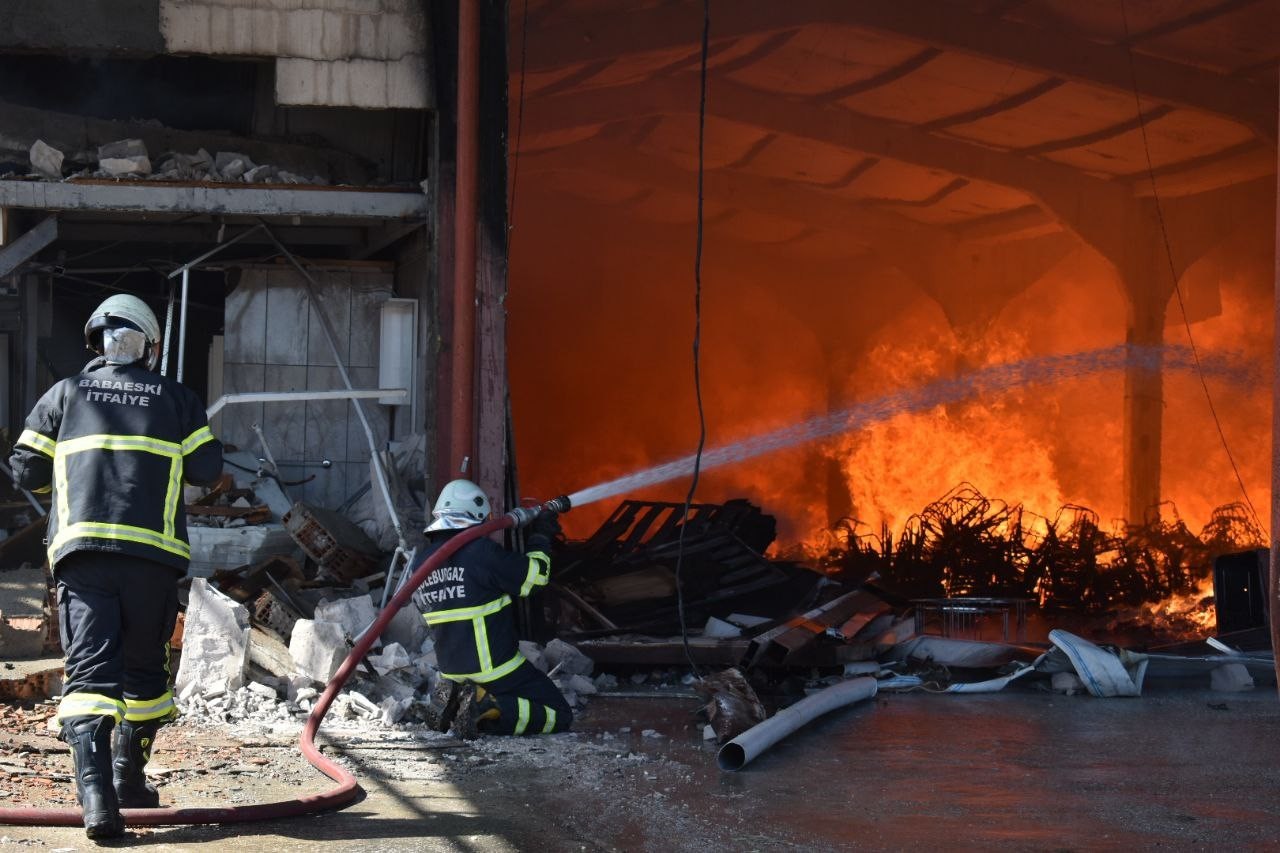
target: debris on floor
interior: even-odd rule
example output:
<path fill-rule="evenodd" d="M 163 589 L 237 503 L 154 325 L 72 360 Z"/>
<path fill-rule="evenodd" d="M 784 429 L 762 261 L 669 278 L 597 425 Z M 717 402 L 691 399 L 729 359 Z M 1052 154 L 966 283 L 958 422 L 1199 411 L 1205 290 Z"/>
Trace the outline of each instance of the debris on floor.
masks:
<path fill-rule="evenodd" d="M 218 151 L 212 154 L 203 147 L 194 152 L 163 151 L 153 157 L 143 139 L 127 138 L 100 145 L 91 153 L 73 152 L 70 160 L 67 153 L 41 139 L 34 140 L 28 152 L 33 175 L 47 179 L 103 178 L 160 181 L 196 181 L 220 183 L 329 185 L 329 179 L 315 172 L 299 173 L 268 163 L 257 163 L 246 154 L 233 151 Z M 63 174 L 68 164 L 76 170 L 69 175 Z"/>

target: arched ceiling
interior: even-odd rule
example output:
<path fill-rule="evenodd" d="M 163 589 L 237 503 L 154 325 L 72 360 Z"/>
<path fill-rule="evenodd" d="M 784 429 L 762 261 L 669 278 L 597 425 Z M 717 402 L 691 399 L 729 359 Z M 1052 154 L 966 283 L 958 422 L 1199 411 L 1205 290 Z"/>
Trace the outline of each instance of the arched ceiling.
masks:
<path fill-rule="evenodd" d="M 1280 0 L 714 0 L 711 10 L 705 180 L 710 229 L 748 229 L 798 244 L 837 231 L 853 254 L 890 237 L 908 240 L 945 231 L 950 239 L 1003 240 L 1061 232 L 1065 216 L 1150 195 L 1190 197 L 1275 173 Z M 520 159 L 520 174 L 570 193 L 621 205 L 646 218 L 687 218 L 693 209 L 670 198 L 688 199 L 696 187 L 700 1 L 531 0 L 511 6 L 511 147 Z"/>

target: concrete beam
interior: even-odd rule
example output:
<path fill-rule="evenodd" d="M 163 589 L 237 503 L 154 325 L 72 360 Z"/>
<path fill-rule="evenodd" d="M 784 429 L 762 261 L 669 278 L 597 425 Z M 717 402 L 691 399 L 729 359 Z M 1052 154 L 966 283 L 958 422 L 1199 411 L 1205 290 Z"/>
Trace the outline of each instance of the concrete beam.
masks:
<path fill-rule="evenodd" d="M 48 210 L 218 214 L 231 215 L 336 217 L 382 219 L 426 219 L 431 211 L 426 193 L 287 187 L 260 188 L 256 187 L 179 186 L 156 183 L 65 183 L 0 180 L 0 207 Z"/>
<path fill-rule="evenodd" d="M 229 225 L 224 229 L 220 223 L 158 222 L 149 220 L 140 222 L 104 221 L 60 222 L 59 239 L 66 243 L 122 243 L 172 245 L 218 245 L 220 231 L 223 240 L 231 238 L 249 226 Z M 276 224 L 287 245 L 297 246 L 363 247 L 373 234 L 382 230 L 353 225 L 311 225 L 298 227 Z M 243 239 L 244 244 L 269 245 L 271 240 L 259 231 Z"/>
<path fill-rule="evenodd" d="M 781 133 L 887 159 L 891 159 L 1025 192 L 1087 241 L 1112 256 L 1116 251 L 1113 232 L 1097 226 L 1100 211 L 1110 211 L 1113 219 L 1134 202 L 1131 186 L 1088 176 L 1070 167 L 1004 152 L 950 138 L 938 136 L 886 120 L 856 114 L 840 107 L 808 103 L 721 79 L 709 83 L 708 112 L 714 116 L 767 131 Z M 526 119 L 525 136 L 654 116 L 697 112 L 697 75 L 676 75 L 639 84 L 599 88 L 537 101 Z"/>
<path fill-rule="evenodd" d="M 958 5 L 937 0 L 814 0 L 804 3 L 780 4 L 772 0 L 737 0 L 732 15 L 721 16 L 712 33 L 719 40 L 825 24 L 852 26 L 907 39 L 927 46 L 979 56 L 1074 81 L 1132 94 L 1135 76 L 1143 99 L 1221 116 L 1246 125 L 1265 138 L 1276 139 L 1276 95 L 1273 88 L 1141 53 L 1132 54 L 1124 45 L 1102 43 L 1079 36 L 971 12 Z M 538 49 L 529 59 L 528 71 L 542 71 L 650 51 L 678 48 L 696 49 L 700 34 L 697 16 L 678 6 L 663 4 L 624 14 L 613 12 L 567 19 L 563 26 L 547 27 L 536 36 Z"/>
<path fill-rule="evenodd" d="M 57 216 L 49 215 L 34 227 L 16 239 L 0 248 L 0 278 L 4 278 L 59 237 Z"/>
<path fill-rule="evenodd" d="M 102 53 L 116 55 L 150 56 L 162 53 L 164 48 L 159 22 L 159 0 L 113 0 L 103 3 L 80 0 L 40 0 L 40 2 L 8 2 L 0 4 L 0 50 L 57 53 Z"/>
<path fill-rule="evenodd" d="M 941 231 L 882 208 L 871 210 L 855 201 L 793 181 L 725 169 L 711 169 L 704 173 L 704 191 L 706 199 L 717 204 L 766 213 L 824 230 L 848 233 L 854 243 L 871 245 L 891 241 L 904 245 L 940 237 Z M 637 185 L 658 188 L 692 196 L 697 190 L 697 174 L 657 155 L 649 154 L 625 144 L 600 139 L 552 150 L 521 155 L 521 170 L 527 174 L 551 172 L 588 172 L 622 178 L 633 176 Z"/>

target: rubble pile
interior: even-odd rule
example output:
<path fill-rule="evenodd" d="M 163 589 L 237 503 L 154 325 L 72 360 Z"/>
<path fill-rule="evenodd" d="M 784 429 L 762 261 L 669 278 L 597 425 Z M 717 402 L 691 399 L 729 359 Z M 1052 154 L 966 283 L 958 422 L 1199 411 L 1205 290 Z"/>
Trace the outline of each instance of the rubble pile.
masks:
<path fill-rule="evenodd" d="M 329 181 L 319 174 L 298 174 L 271 164 L 257 164 L 247 155 L 232 151 L 218 151 L 212 154 L 202 147 L 194 153 L 166 151 L 153 158 L 142 139 L 123 139 L 99 146 L 92 162 L 77 163 L 69 160 L 64 152 L 42 140 L 36 140 L 29 151 L 32 175 L 48 179 L 87 178 L 159 181 L 190 181 L 249 184 L 328 185 Z M 64 174 L 68 165 L 74 170 L 68 175 Z"/>
<path fill-rule="evenodd" d="M 224 474 L 222 480 L 204 494 L 189 501 L 186 505 L 187 522 L 189 527 L 236 528 L 269 523 L 272 519 L 271 508 L 260 501 L 252 489 L 238 487 L 230 476 Z"/>

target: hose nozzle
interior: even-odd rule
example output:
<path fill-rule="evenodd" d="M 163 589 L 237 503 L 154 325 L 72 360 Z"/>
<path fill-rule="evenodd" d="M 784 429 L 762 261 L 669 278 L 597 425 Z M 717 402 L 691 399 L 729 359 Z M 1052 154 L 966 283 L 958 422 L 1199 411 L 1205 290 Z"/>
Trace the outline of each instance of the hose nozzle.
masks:
<path fill-rule="evenodd" d="M 516 507 L 506 514 L 513 519 L 515 526 L 520 527 L 528 526 L 543 510 L 560 514 L 569 511 L 571 504 L 568 496 L 560 496 L 533 507 Z"/>

